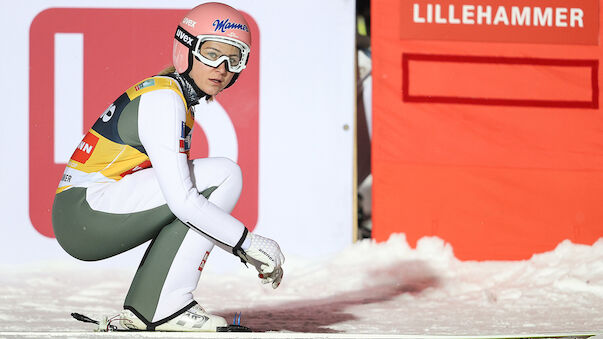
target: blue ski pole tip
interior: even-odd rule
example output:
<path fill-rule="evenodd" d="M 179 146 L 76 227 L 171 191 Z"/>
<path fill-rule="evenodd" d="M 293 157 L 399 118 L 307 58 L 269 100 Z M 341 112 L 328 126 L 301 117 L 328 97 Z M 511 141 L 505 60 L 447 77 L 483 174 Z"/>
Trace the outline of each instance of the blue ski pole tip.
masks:
<path fill-rule="evenodd" d="M 241 325 L 241 317 L 242 313 L 241 312 L 237 312 L 234 316 L 232 324 L 224 327 L 219 327 L 217 328 L 217 332 L 251 332 L 253 331 L 249 328 Z"/>
<path fill-rule="evenodd" d="M 237 312 L 234 316 L 232 325 L 240 325 L 241 323 L 241 314 L 243 313 Z"/>

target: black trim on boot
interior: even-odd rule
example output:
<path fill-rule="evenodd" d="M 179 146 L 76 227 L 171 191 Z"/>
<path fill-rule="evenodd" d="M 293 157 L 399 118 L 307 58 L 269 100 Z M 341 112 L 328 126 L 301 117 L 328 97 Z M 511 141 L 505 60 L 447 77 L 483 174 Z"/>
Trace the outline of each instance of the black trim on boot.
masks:
<path fill-rule="evenodd" d="M 146 326 L 146 331 L 155 331 L 156 327 L 157 327 L 177 317 L 185 312 L 198 303 L 195 301 L 193 301 L 186 306 L 173 314 L 161 320 L 154 322 L 150 322 L 145 319 L 133 306 L 124 305 L 124 309 L 129 310 L 135 314 Z"/>

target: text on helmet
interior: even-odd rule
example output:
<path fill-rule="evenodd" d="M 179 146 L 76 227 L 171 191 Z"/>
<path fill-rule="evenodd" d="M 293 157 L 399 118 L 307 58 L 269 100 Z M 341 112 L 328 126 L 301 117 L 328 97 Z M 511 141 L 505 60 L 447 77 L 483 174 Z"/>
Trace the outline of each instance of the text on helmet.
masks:
<path fill-rule="evenodd" d="M 178 27 L 176 34 L 177 37 L 183 42 L 187 44 L 192 47 L 193 43 L 193 37 L 192 37 L 184 32 L 179 28 Z"/>
<path fill-rule="evenodd" d="M 214 31 L 217 31 L 226 32 L 227 29 L 235 29 L 242 30 L 246 32 L 250 32 L 247 26 L 239 23 L 235 23 L 229 22 L 229 19 L 224 20 L 220 20 L 218 19 L 213 22 L 212 27 L 213 25 L 215 27 Z"/>
<path fill-rule="evenodd" d="M 193 20 L 187 17 L 184 17 L 183 22 L 183 23 L 189 26 L 194 28 L 196 24 L 196 21 Z"/>

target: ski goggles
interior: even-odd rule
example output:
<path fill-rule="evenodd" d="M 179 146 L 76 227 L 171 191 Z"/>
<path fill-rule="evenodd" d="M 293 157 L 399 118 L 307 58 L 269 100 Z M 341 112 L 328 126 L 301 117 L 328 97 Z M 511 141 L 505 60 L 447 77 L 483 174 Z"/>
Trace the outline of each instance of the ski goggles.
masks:
<path fill-rule="evenodd" d="M 200 35 L 195 37 L 179 26 L 175 38 L 191 49 L 194 56 L 203 63 L 211 67 L 217 67 L 226 61 L 227 69 L 229 72 L 238 73 L 245 69 L 250 49 L 248 45 L 238 40 L 228 37 L 213 35 Z M 219 49 L 209 47 L 204 43 L 211 41 L 227 44 L 236 48 L 236 52 L 226 55 L 220 53 Z"/>

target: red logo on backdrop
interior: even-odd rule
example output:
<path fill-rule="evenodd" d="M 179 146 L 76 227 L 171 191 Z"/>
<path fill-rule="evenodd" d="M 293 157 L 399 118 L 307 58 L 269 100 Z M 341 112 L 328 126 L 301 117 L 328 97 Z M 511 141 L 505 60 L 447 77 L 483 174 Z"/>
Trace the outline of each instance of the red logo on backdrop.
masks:
<path fill-rule="evenodd" d="M 55 33 L 78 33 L 83 35 L 83 134 L 88 130 L 109 104 L 136 82 L 153 75 L 170 65 L 174 31 L 187 10 L 52 8 L 39 13 L 34 19 L 30 28 L 30 53 L 29 178 L 29 211 L 32 224 L 43 235 L 53 237 L 51 211 L 54 195 L 66 163 L 54 163 L 54 143 L 60 136 L 55 135 L 54 116 L 62 112 L 55 112 L 55 69 Z M 253 50 L 247 67 L 234 86 L 220 94 L 217 100 L 228 114 L 235 130 L 238 144 L 238 163 L 242 169 L 244 185 L 239 201 L 232 214 L 253 231 L 257 221 L 258 193 L 259 53 L 260 47 L 259 30 L 252 17 L 245 15 L 252 32 Z M 191 158 L 207 157 L 209 151 L 207 141 L 201 127 L 196 126 L 191 147 Z M 93 144 L 85 140 L 73 154 L 85 160 Z"/>

